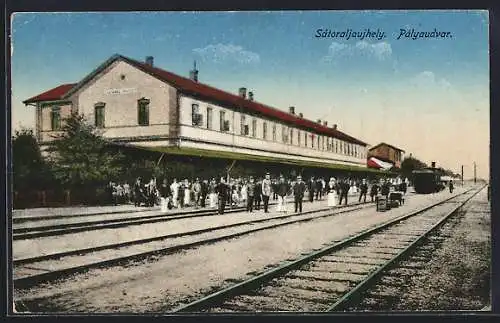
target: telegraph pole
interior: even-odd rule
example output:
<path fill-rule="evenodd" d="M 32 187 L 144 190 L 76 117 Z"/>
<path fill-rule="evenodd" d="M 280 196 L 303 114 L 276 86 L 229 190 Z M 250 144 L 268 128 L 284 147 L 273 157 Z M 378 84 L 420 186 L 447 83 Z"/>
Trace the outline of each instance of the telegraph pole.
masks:
<path fill-rule="evenodd" d="M 461 177 L 462 187 L 464 183 L 464 167 L 462 164 L 461 169 Z"/>
<path fill-rule="evenodd" d="M 476 162 L 474 162 L 474 182 L 476 185 Z"/>

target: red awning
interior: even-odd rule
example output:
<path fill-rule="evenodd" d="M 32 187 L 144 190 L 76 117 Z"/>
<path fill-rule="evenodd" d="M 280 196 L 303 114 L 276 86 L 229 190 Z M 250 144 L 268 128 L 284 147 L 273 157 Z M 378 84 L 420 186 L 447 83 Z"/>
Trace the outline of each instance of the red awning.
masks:
<path fill-rule="evenodd" d="M 374 157 L 372 157 L 367 160 L 367 166 L 371 168 L 382 169 L 386 170 L 390 169 L 394 166 L 393 164 L 382 161 Z"/>

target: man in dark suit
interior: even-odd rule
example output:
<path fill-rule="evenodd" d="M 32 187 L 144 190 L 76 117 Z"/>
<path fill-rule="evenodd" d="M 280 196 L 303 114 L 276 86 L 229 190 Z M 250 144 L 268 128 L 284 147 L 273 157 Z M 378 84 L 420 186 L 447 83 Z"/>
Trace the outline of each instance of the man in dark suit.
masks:
<path fill-rule="evenodd" d="M 224 177 L 221 177 L 221 179 L 218 185 L 216 190 L 218 194 L 218 214 L 224 214 L 225 206 L 230 193 L 230 188 L 226 183 Z"/>
<path fill-rule="evenodd" d="M 209 185 L 207 180 L 203 180 L 201 183 L 201 192 L 200 203 L 203 208 L 206 206 L 206 200 L 208 193 Z"/>
<path fill-rule="evenodd" d="M 315 184 L 314 177 L 310 177 L 312 178 L 308 181 L 307 187 L 309 196 L 309 202 L 313 202 L 314 196 Z"/>
<path fill-rule="evenodd" d="M 385 179 L 382 185 L 381 190 L 381 195 L 385 196 L 387 198 L 390 192 L 390 185 L 389 180 Z"/>
<path fill-rule="evenodd" d="M 322 198 L 322 183 L 320 178 L 318 178 L 315 183 L 315 199 L 318 200 L 321 198 Z"/>
<path fill-rule="evenodd" d="M 262 197 L 262 181 L 259 179 L 256 184 L 255 187 L 254 198 L 255 210 L 259 210 L 260 208 Z"/>
<path fill-rule="evenodd" d="M 341 182 L 340 187 L 340 196 L 339 205 L 343 204 L 342 203 L 342 200 L 345 199 L 345 205 L 347 205 L 348 201 L 347 202 L 349 187 L 350 189 L 350 185 L 348 181 L 348 180 L 345 179 Z"/>
<path fill-rule="evenodd" d="M 293 187 L 294 200 L 295 208 L 295 213 L 299 212 L 302 213 L 302 203 L 306 187 L 305 183 L 302 181 L 302 177 L 299 175 L 296 182 Z"/>
<path fill-rule="evenodd" d="M 360 186 L 360 190 L 359 201 L 357 202 L 361 202 L 363 195 L 364 197 L 364 198 L 363 202 L 366 203 L 366 197 L 368 190 L 368 186 L 366 180 L 367 179 L 363 179 L 361 184 Z"/>

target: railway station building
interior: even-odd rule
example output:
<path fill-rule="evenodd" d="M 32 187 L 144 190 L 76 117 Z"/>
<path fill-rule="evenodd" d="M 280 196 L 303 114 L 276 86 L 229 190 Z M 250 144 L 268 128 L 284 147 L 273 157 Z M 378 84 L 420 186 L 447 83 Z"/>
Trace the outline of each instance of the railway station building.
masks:
<path fill-rule="evenodd" d="M 401 163 L 404 157 L 404 150 L 401 149 L 389 144 L 382 142 L 368 149 L 368 159 L 367 163 L 368 167 L 376 168 L 389 169 L 393 167 L 397 168 L 401 168 Z"/>
<path fill-rule="evenodd" d="M 88 121 L 101 130 L 104 138 L 113 144 L 137 151 L 148 152 L 165 156 L 204 161 L 217 159 L 226 162 L 255 162 L 254 166 L 273 165 L 278 169 L 292 168 L 300 172 L 307 168 L 344 172 L 375 174 L 380 171 L 367 167 L 368 144 L 338 129 L 335 123 L 329 126 L 327 121 L 313 121 L 306 118 L 293 107 L 278 109 L 256 101 L 253 94 L 243 87 L 235 87 L 235 94 L 199 82 L 196 66 L 189 73 L 189 77 L 181 76 L 155 66 L 153 57 L 149 56 L 145 61 L 139 61 L 120 55 L 114 55 L 77 83 L 63 84 L 23 101 L 25 105 L 34 107 L 36 111 L 36 136 L 41 146 L 46 147 L 53 140 L 52 135 L 59 133 L 64 119 L 74 111 L 85 115 Z"/>

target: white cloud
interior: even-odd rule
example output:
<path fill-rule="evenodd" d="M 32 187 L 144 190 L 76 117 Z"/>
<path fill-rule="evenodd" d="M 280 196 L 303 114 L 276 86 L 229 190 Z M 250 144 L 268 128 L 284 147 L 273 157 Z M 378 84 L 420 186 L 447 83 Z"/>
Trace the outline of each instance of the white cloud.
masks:
<path fill-rule="evenodd" d="M 437 87 L 441 89 L 452 90 L 453 88 L 452 84 L 448 80 L 444 78 L 439 78 L 431 71 L 424 71 L 419 73 L 412 78 L 411 82 L 414 86 L 423 87 L 431 87 L 435 88 Z"/>
<path fill-rule="evenodd" d="M 234 45 L 230 44 L 220 44 L 212 44 L 205 46 L 207 47 L 193 49 L 193 52 L 198 55 L 204 60 L 215 62 L 217 63 L 225 61 L 235 62 L 242 63 L 260 63 L 260 58 L 259 54 L 246 50 L 241 46 Z"/>
<path fill-rule="evenodd" d="M 343 56 L 364 55 L 375 58 L 381 61 L 388 59 L 392 56 L 392 49 L 391 45 L 387 42 L 370 43 L 364 40 L 362 41 L 357 41 L 354 45 L 350 44 L 348 45 L 343 43 L 335 42 L 331 43 L 328 49 L 328 54 L 321 59 L 326 62 L 330 62 L 337 58 Z"/>

